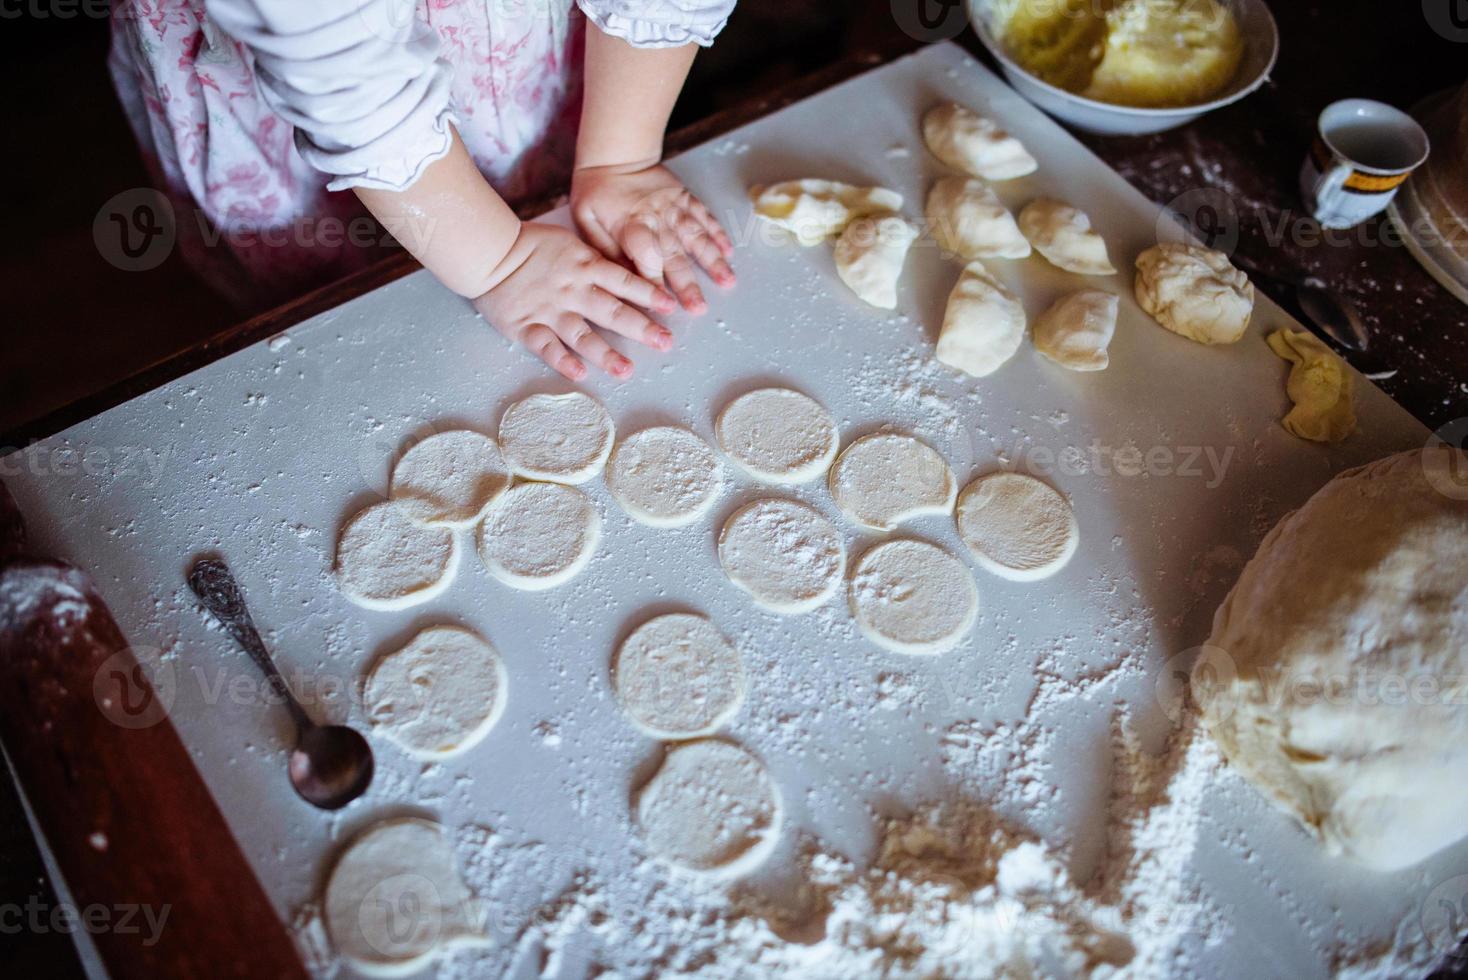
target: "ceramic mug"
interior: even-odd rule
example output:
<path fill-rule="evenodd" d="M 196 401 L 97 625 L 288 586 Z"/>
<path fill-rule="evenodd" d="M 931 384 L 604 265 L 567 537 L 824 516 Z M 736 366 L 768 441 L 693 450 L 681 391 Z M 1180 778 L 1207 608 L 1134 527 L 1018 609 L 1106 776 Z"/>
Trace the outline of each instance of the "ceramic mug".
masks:
<path fill-rule="evenodd" d="M 1347 99 L 1330 104 L 1319 116 L 1317 135 L 1300 173 L 1301 192 L 1308 208 L 1323 227 L 1335 229 L 1349 228 L 1383 211 L 1412 171 L 1426 160 L 1430 149 L 1427 133 L 1407 113 L 1386 104 L 1366 99 Z"/>

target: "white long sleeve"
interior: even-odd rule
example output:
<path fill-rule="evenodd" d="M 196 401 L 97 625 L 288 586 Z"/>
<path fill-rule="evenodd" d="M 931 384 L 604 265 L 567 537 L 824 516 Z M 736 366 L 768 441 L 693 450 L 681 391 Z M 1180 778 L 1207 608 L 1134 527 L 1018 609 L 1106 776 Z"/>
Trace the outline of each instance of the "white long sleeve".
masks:
<path fill-rule="evenodd" d="M 735 0 L 575 0 L 583 13 L 605 33 L 626 41 L 636 47 L 673 47 L 694 43 L 708 47 L 725 25 L 735 6 Z"/>

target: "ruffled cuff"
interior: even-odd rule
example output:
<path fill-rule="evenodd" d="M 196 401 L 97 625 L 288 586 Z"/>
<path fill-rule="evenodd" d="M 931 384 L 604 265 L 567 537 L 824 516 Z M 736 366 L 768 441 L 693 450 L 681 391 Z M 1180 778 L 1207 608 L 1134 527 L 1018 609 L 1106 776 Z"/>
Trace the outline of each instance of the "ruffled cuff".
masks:
<path fill-rule="evenodd" d="M 297 148 L 306 162 L 316 169 L 330 175 L 326 187 L 330 192 L 358 187 L 391 191 L 403 191 L 419 179 L 430 165 L 446 156 L 451 149 L 453 136 L 451 128 L 458 120 L 450 109 L 445 108 L 434 118 L 424 120 L 426 124 L 412 127 L 401 126 L 371 143 L 345 151 L 329 151 L 316 146 L 302 130 L 296 130 Z"/>
<path fill-rule="evenodd" d="M 734 0 L 715 0 L 708 2 L 693 0 L 575 0 L 583 13 L 602 31 L 640 48 L 659 48 L 683 46 L 692 43 L 705 47 L 710 46 L 725 25 L 735 6 Z"/>

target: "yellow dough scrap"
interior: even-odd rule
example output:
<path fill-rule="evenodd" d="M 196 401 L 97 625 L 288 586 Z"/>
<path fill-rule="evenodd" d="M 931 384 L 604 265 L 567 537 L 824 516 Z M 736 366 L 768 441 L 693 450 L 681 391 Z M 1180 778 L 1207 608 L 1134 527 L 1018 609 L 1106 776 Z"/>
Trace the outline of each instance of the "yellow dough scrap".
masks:
<path fill-rule="evenodd" d="M 1312 441 L 1334 443 L 1344 440 L 1354 429 L 1356 423 L 1350 377 L 1344 362 L 1314 335 L 1304 331 L 1281 329 L 1268 336 L 1267 343 L 1274 352 L 1292 364 L 1286 388 L 1294 406 L 1282 421 L 1284 428 L 1298 437 Z"/>

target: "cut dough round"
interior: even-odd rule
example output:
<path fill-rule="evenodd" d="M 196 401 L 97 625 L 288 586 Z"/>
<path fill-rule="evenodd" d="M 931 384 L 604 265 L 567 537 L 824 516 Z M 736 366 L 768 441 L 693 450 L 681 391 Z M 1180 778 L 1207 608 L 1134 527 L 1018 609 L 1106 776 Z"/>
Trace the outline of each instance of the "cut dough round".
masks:
<path fill-rule="evenodd" d="M 764 499 L 747 504 L 730 517 L 719 536 L 718 555 L 729 581 L 752 596 L 756 604 L 772 611 L 791 614 L 809 611 L 824 603 L 837 590 L 846 567 L 841 534 L 813 508 L 792 500 Z"/>
<path fill-rule="evenodd" d="M 656 738 L 682 739 L 711 734 L 733 717 L 742 704 L 747 684 L 739 652 L 705 617 L 680 612 L 656 617 L 639 626 L 619 647 L 612 668 L 612 686 L 618 702 L 637 728 Z"/>
<path fill-rule="evenodd" d="M 322 918 L 336 951 L 363 974 L 379 977 L 403 977 L 423 969 L 436 953 L 490 941 L 475 924 L 474 898 L 457 873 L 452 846 L 437 823 L 415 818 L 397 818 L 374 824 L 356 838 L 336 860 L 322 898 Z"/>
<path fill-rule="evenodd" d="M 707 739 L 679 745 L 669 749 L 658 772 L 640 789 L 635 802 L 637 821 L 649 851 L 686 870 L 733 876 L 749 873 L 767 858 L 778 837 L 782 814 L 781 798 L 764 764 L 742 747 L 724 740 Z"/>
<path fill-rule="evenodd" d="M 446 527 L 423 525 L 416 520 L 413 505 L 391 500 L 371 505 L 354 515 L 343 527 L 337 543 L 336 573 L 342 592 L 355 603 L 371 609 L 396 610 L 430 600 L 443 592 L 453 580 L 459 560 L 459 547 L 454 533 Z"/>
<path fill-rule="evenodd" d="M 858 524 L 874 530 L 885 531 L 919 515 L 951 512 L 956 496 L 956 481 L 947 463 L 937 451 L 914 437 L 892 433 L 874 433 L 855 440 L 843 451 L 830 471 L 828 481 L 833 498 L 841 511 Z"/>
<path fill-rule="evenodd" d="M 877 544 L 864 553 L 855 566 L 849 588 L 849 603 L 860 630 L 879 645 L 897 652 L 909 654 L 938 654 L 954 647 L 972 627 L 978 615 L 979 595 L 970 572 L 958 559 L 932 544 L 909 539 L 898 539 Z"/>
<path fill-rule="evenodd" d="M 655 427 L 640 431 L 622 440 L 616 447 L 608 464 L 606 480 L 609 491 L 627 513 L 641 523 L 656 527 L 674 527 L 689 524 L 705 514 L 712 506 L 722 486 L 722 467 L 712 449 L 692 431 L 677 427 Z"/>
<path fill-rule="evenodd" d="M 389 497 L 412 507 L 413 518 L 425 523 L 454 527 L 471 526 L 509 485 L 510 476 L 499 447 L 493 439 L 478 432 L 459 430 L 435 434 L 416 444 L 397 462 L 392 474 Z"/>
<path fill-rule="evenodd" d="M 1060 298 L 1034 321 L 1032 336 L 1037 350 L 1055 363 L 1074 371 L 1103 371 L 1109 364 L 1108 346 L 1114 334 L 1119 306 L 1119 297 L 1099 290 L 1084 290 Z"/>
<path fill-rule="evenodd" d="M 965 267 L 949 296 L 936 349 L 937 360 L 977 377 L 984 377 L 996 371 L 1019 349 L 1024 337 L 1026 322 L 1025 311 L 1018 298 L 987 270 L 981 262 L 973 261 Z"/>
<path fill-rule="evenodd" d="M 457 755 L 480 743 L 499 719 L 506 705 L 508 678 L 502 659 L 482 638 L 464 628 L 438 625 L 419 632 L 406 646 L 382 656 L 372 667 L 363 686 L 364 709 L 375 730 L 421 758 L 435 760 Z"/>
<path fill-rule="evenodd" d="M 601 519 L 593 502 L 579 490 L 556 483 L 519 483 L 512 487 L 489 511 L 479 529 L 478 551 L 487 570 L 498 580 L 517 589 L 536 591 L 552 588 L 568 582 L 587 567 L 601 539 Z"/>
<path fill-rule="evenodd" d="M 1030 243 L 1051 263 L 1061 269 L 1081 275 L 1108 275 L 1117 272 L 1108 257 L 1105 240 L 1092 229 L 1089 217 L 1082 211 L 1063 202 L 1047 198 L 1039 198 L 1026 205 L 1020 212 L 1018 226 Z"/>
<path fill-rule="evenodd" d="M 882 309 L 894 309 L 897 301 L 897 285 L 908 250 L 920 234 L 914 226 L 896 214 L 885 213 L 862 218 L 849 224 L 834 246 L 834 262 L 839 277 L 862 301 Z"/>
<path fill-rule="evenodd" d="M 1018 259 L 1031 255 L 1031 244 L 1022 233 L 1014 218 L 995 193 L 981 180 L 959 177 L 946 177 L 935 182 L 927 197 L 925 213 L 931 232 L 940 248 L 965 260 L 988 258 Z"/>
<path fill-rule="evenodd" d="M 1033 581 L 1053 575 L 1067 563 L 1078 545 L 1078 528 L 1072 508 L 1064 496 L 1040 480 L 1024 474 L 1000 472 L 979 477 L 969 484 L 958 498 L 956 516 L 958 534 L 982 568 L 1012 581 Z"/>
<path fill-rule="evenodd" d="M 509 466 L 515 473 L 530 479 L 570 484 L 583 483 L 601 472 L 613 446 L 615 427 L 609 413 L 598 401 L 579 391 L 563 394 L 535 394 L 513 404 L 504 412 L 499 429 L 500 447 Z"/>
<path fill-rule="evenodd" d="M 785 388 L 762 388 L 737 397 L 724 408 L 716 421 L 715 432 L 720 447 L 740 468 L 761 481 L 780 484 L 800 483 L 816 478 L 827 471 L 838 450 L 839 437 L 835 421 L 823 406 L 801 393 Z"/>
<path fill-rule="evenodd" d="M 968 108 L 951 103 L 934 107 L 926 113 L 922 121 L 924 140 L 931 152 L 942 162 L 969 175 L 992 181 L 1000 181 L 1024 176 L 1038 170 L 1038 164 L 1019 140 L 1005 131 L 992 120 L 978 115 Z"/>
<path fill-rule="evenodd" d="M 1142 252 L 1136 260 L 1135 294 L 1139 304 L 1166 329 L 1203 344 L 1233 343 L 1241 338 L 1250 320 L 1255 297 L 1254 287 L 1245 273 L 1233 266 L 1224 253 L 1203 247 L 1165 241 Z"/>

